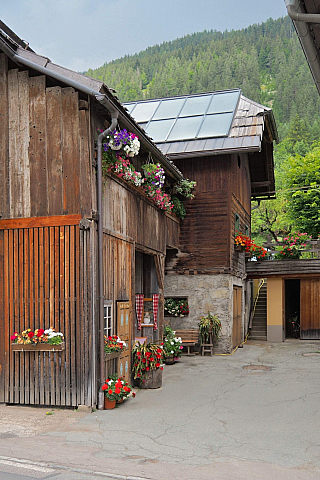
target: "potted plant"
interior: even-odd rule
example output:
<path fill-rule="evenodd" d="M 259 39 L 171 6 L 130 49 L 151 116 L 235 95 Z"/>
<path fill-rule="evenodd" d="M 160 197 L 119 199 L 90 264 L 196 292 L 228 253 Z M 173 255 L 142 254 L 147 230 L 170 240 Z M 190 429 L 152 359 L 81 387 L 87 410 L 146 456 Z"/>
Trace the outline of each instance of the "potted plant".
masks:
<path fill-rule="evenodd" d="M 210 338 L 211 335 L 213 339 L 215 338 L 219 338 L 219 335 L 221 331 L 221 323 L 219 319 L 216 315 L 212 315 L 209 311 L 208 315 L 201 318 L 199 324 L 199 331 L 201 339 L 201 342 L 204 344 L 208 342 Z"/>
<path fill-rule="evenodd" d="M 141 344 L 138 341 L 134 346 L 132 351 L 133 355 L 133 367 L 132 371 L 135 379 L 141 388 L 157 388 L 161 387 L 162 383 L 163 357 L 164 357 L 163 350 L 163 345 L 159 345 L 154 343 L 147 343 Z"/>
<path fill-rule="evenodd" d="M 130 395 L 135 396 L 134 392 L 132 392 L 132 389 L 127 382 L 120 378 L 119 379 L 117 375 L 113 375 L 105 381 L 101 388 L 104 393 L 105 397 L 104 408 L 107 409 L 111 409 L 115 408 L 116 403 L 122 403 L 124 399 Z"/>
<path fill-rule="evenodd" d="M 163 348 L 165 363 L 170 365 L 179 359 L 182 353 L 183 346 L 182 345 L 182 341 L 180 337 L 175 337 L 175 332 L 170 325 L 164 325 L 164 335 Z"/>

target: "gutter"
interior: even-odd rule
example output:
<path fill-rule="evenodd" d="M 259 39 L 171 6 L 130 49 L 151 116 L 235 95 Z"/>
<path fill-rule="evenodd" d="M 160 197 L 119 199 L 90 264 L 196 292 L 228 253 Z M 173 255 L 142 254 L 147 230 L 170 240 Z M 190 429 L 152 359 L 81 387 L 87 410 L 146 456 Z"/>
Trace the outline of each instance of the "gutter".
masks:
<path fill-rule="evenodd" d="M 289 15 L 293 22 L 301 44 L 307 60 L 318 91 L 320 94 L 320 64 L 319 53 L 315 45 L 313 36 L 309 24 L 320 24 L 320 14 L 308 14 L 303 12 L 297 0 L 285 0 L 286 7 Z"/>

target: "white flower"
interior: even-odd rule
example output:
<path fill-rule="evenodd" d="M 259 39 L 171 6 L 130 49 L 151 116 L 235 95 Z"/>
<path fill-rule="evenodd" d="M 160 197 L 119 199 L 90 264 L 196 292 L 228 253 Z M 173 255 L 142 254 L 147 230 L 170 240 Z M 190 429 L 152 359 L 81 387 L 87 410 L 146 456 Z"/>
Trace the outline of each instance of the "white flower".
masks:
<path fill-rule="evenodd" d="M 170 342 L 172 346 L 173 344 L 174 346 L 174 342 Z"/>
<path fill-rule="evenodd" d="M 175 353 L 173 352 L 175 351 L 171 351 L 171 354 Z"/>

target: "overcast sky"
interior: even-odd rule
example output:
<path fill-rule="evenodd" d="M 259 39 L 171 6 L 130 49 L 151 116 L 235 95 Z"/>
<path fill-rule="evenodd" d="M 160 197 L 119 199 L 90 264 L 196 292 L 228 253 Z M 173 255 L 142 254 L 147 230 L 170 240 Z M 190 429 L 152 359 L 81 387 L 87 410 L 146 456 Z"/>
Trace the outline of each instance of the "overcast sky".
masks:
<path fill-rule="evenodd" d="M 130 54 L 136 53 L 148 47 L 192 33 L 211 29 L 220 31 L 241 29 L 255 23 L 260 23 L 271 17 L 275 19 L 287 15 L 284 0 L 170 0 L 54 0 L 1 0 L 1 20 L 5 23 L 19 36 L 28 42 L 33 50 L 48 57 L 54 62 L 76 71 L 82 71 L 100 66 L 106 62 Z"/>

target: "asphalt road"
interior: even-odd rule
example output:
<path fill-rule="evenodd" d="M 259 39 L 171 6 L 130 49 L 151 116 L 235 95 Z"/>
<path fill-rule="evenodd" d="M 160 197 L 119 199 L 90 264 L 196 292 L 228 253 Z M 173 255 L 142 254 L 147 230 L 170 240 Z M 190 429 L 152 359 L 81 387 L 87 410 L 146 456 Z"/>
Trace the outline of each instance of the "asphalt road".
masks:
<path fill-rule="evenodd" d="M 276 344 L 248 342 L 232 356 L 196 357 L 183 357 L 180 363 L 165 367 L 162 388 L 158 390 L 143 390 L 114 410 L 80 414 L 56 409 L 49 417 L 43 409 L 4 406 L 0 408 L 0 470 L 8 472 L 4 480 L 10 480 L 9 473 L 17 476 L 12 478 L 51 478 L 61 480 L 100 478 L 118 479 L 187 480 L 270 480 L 320 480 L 320 417 L 319 413 L 320 381 L 320 342 L 298 341 Z M 12 457 L 19 460 L 24 459 L 54 471 L 47 472 L 23 471 L 21 466 L 11 470 L 1 462 Z"/>

